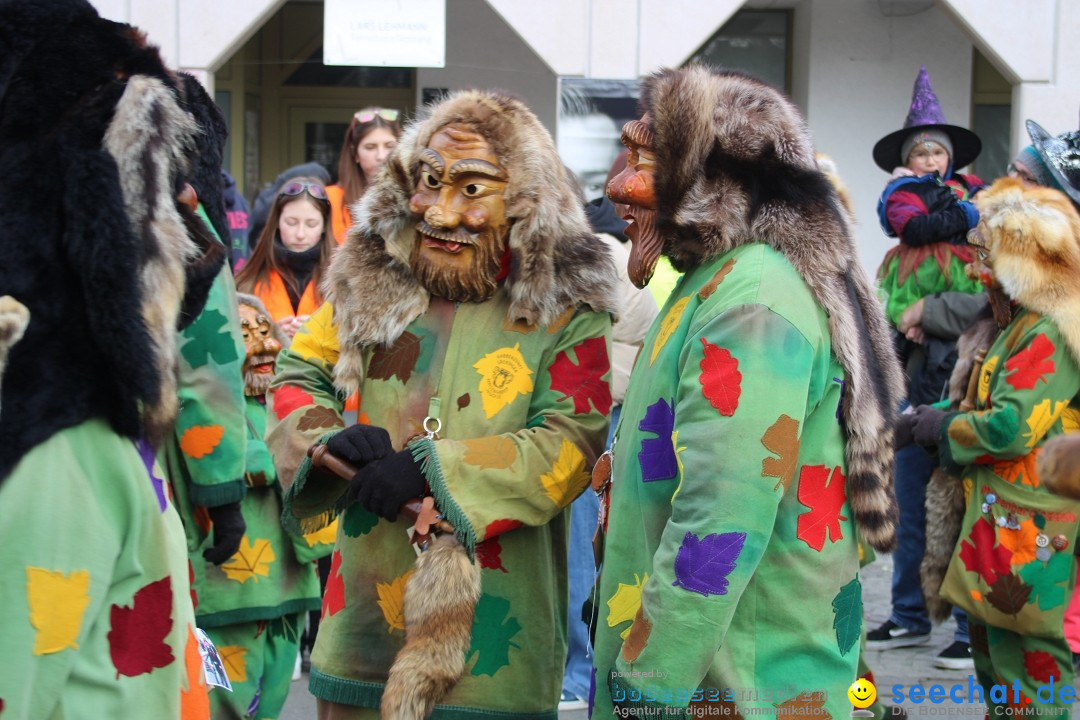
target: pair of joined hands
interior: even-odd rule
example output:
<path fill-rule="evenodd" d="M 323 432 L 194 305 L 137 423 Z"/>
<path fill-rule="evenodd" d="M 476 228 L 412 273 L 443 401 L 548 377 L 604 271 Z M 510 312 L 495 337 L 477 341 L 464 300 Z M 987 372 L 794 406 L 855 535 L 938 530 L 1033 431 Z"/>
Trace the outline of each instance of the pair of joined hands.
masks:
<path fill-rule="evenodd" d="M 928 405 L 920 405 L 911 412 L 902 413 L 897 416 L 895 427 L 894 446 L 898 450 L 914 443 L 926 448 L 935 448 L 939 443 L 940 434 L 947 412 Z"/>
<path fill-rule="evenodd" d="M 358 503 L 369 511 L 390 521 L 396 520 L 401 505 L 406 501 L 424 495 L 427 482 L 409 449 L 394 452 L 389 433 L 381 427 L 359 424 L 344 429 L 327 441 L 327 450 L 334 455 L 360 468 L 350 481 L 346 499 L 349 504 Z"/>

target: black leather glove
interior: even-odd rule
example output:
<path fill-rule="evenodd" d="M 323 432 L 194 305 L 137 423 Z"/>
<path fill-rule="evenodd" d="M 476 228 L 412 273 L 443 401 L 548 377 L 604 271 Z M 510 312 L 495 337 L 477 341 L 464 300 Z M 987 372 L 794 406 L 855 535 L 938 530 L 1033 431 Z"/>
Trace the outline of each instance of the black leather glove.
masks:
<path fill-rule="evenodd" d="M 358 424 L 343 429 L 327 442 L 327 449 L 334 455 L 356 466 L 363 466 L 374 460 L 389 456 L 393 451 L 390 436 L 386 430 L 376 426 Z"/>
<path fill-rule="evenodd" d="M 939 438 L 943 423 L 947 413 L 931 406 L 921 405 L 915 409 L 912 431 L 912 435 L 915 442 L 924 447 L 936 447 L 939 442 Z"/>
<path fill-rule="evenodd" d="M 426 488 L 426 480 L 409 450 L 404 450 L 372 461 L 362 467 L 351 480 L 348 495 L 349 502 L 358 502 L 366 509 L 390 521 L 396 520 L 401 504 L 407 500 L 422 496 Z"/>
<path fill-rule="evenodd" d="M 915 418 L 914 413 L 906 413 L 897 415 L 894 430 L 894 447 L 897 451 L 910 445 L 914 441 L 912 431 Z"/>
<path fill-rule="evenodd" d="M 204 551 L 203 556 L 207 561 L 219 566 L 237 552 L 246 529 L 246 524 L 242 515 L 240 501 L 207 508 L 212 523 L 213 539 L 214 543 L 212 547 Z"/>

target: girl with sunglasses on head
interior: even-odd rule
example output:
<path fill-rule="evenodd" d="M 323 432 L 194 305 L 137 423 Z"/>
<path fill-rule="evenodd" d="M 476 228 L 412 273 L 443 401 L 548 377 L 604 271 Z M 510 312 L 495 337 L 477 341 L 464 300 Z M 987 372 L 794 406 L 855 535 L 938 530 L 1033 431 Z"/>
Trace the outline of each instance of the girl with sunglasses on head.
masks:
<path fill-rule="evenodd" d="M 321 276 L 328 266 L 333 246 L 329 231 L 330 204 L 327 197 L 327 189 L 317 180 L 302 176 L 285 183 L 276 197 L 267 221 L 250 259 L 236 277 L 238 291 L 255 295 L 262 301 L 273 318 L 290 339 L 323 301 L 319 288 Z"/>
<path fill-rule="evenodd" d="M 334 238 L 339 245 L 344 241 L 346 231 L 353 223 L 349 208 L 360 199 L 377 172 L 396 145 L 402 133 L 399 111 L 394 109 L 370 107 L 357 111 L 351 118 L 340 153 L 338 171 L 338 183 L 327 188 L 332 210 L 332 226 Z"/>

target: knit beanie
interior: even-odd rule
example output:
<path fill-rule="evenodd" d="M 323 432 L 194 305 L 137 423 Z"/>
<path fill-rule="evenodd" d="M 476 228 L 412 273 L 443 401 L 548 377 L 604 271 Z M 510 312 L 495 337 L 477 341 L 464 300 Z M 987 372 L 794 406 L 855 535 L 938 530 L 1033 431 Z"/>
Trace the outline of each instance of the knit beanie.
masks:
<path fill-rule="evenodd" d="M 951 161 L 954 155 L 952 143 L 948 135 L 943 130 L 935 129 L 921 130 L 911 133 L 907 139 L 905 139 L 901 147 L 901 164 L 906 165 L 910 154 L 916 146 L 925 142 L 932 142 L 942 146 L 948 152 Z"/>
<path fill-rule="evenodd" d="M 1061 187 L 1035 149 L 1033 145 L 1029 145 L 1021 150 L 1013 161 L 1019 162 L 1028 170 L 1039 185 L 1056 189 L 1061 191 Z"/>

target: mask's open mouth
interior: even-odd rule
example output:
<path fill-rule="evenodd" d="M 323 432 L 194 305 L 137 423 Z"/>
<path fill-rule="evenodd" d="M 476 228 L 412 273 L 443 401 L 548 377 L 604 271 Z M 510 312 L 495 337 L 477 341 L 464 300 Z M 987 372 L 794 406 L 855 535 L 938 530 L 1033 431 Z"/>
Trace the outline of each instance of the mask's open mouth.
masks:
<path fill-rule="evenodd" d="M 475 237 L 465 229 L 459 229 L 449 232 L 433 228 L 425 221 L 420 221 L 416 227 L 424 246 L 434 248 L 453 254 L 457 254 L 467 246 L 476 244 Z"/>

